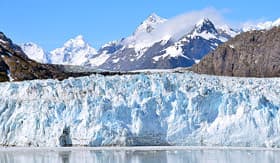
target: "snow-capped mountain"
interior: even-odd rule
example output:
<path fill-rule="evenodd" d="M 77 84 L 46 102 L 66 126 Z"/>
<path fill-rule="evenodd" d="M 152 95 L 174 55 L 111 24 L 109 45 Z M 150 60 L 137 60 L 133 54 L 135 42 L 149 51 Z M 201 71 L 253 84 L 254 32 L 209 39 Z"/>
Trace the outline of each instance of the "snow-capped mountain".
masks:
<path fill-rule="evenodd" d="M 223 43 L 233 36 L 237 34 L 235 31 L 231 30 L 216 29 L 213 23 L 208 19 L 201 19 L 195 26 L 191 32 L 177 41 L 172 45 L 165 49 L 161 51 L 163 54 L 153 57 L 153 61 L 157 62 L 160 60 L 165 61 L 166 59 L 171 60 L 179 64 L 172 64 L 177 67 L 188 67 L 197 62 L 205 55 L 211 51 L 217 48 L 217 46 Z M 175 60 L 182 60 L 178 61 Z"/>
<path fill-rule="evenodd" d="M 268 30 L 274 27 L 280 26 L 280 18 L 274 21 L 270 21 L 262 22 L 256 24 L 252 23 L 245 23 L 242 28 L 242 31 L 245 32 L 253 30 Z"/>
<path fill-rule="evenodd" d="M 38 59 L 42 60 L 44 57 L 44 53 L 41 48 L 31 43 L 23 45 L 23 46 L 34 50 L 31 52 L 39 52 L 37 53 L 33 53 L 34 55 L 29 58 L 20 47 L 12 42 L 12 40 L 6 37 L 4 33 L 0 32 L 0 82 L 13 81 L 19 81 L 39 79 L 55 79 L 62 80 L 71 77 L 85 76 L 94 73 L 92 70 L 81 68 L 77 66 L 68 66 L 58 65 L 44 64 L 36 62 L 30 58 Z"/>
<path fill-rule="evenodd" d="M 86 62 L 83 63 L 84 66 L 95 67 L 97 67 L 105 63 L 110 56 L 115 52 L 119 50 L 122 46 L 123 45 L 120 45 L 118 41 L 113 41 L 104 45 L 99 49 L 97 53 L 93 58 L 89 58 Z"/>
<path fill-rule="evenodd" d="M 88 43 L 84 40 L 83 36 L 79 35 L 78 36 L 74 38 L 69 40 L 60 48 L 58 48 L 50 52 L 45 52 L 39 45 L 32 43 L 30 43 L 22 44 L 21 47 L 23 50 L 28 56 L 30 58 L 38 62 L 43 63 L 59 64 L 66 65 L 74 65 L 87 66 L 96 67 L 104 63 L 109 56 L 115 51 L 119 48 L 116 41 L 110 42 L 101 47 L 98 52 Z"/>
<path fill-rule="evenodd" d="M 137 54 L 138 53 L 140 55 L 142 54 L 150 47 L 155 43 L 160 41 L 164 39 L 170 39 L 169 37 L 165 38 L 163 38 L 167 36 L 161 35 L 156 35 L 157 28 L 165 22 L 168 21 L 165 19 L 160 17 L 154 13 L 153 13 L 145 20 L 140 24 L 132 35 L 122 40 L 120 43 L 128 48 L 134 48 Z"/>
<path fill-rule="evenodd" d="M 236 37 L 228 41 L 206 56 L 201 60 L 201 62 L 193 66 L 192 67 L 192 71 L 199 73 L 207 74 L 212 75 L 216 75 L 244 77 L 280 77 L 280 48 L 280 44 L 279 40 L 280 36 L 280 27 L 276 27 L 269 30 L 256 30 L 242 33 Z"/>
<path fill-rule="evenodd" d="M 238 33 L 228 27 L 223 26 L 223 28 L 216 29 L 215 25 L 208 19 L 203 19 L 196 23 L 194 23 L 194 27 L 189 31 L 181 34 L 183 35 L 178 37 L 181 39 L 176 40 L 174 36 L 170 35 L 161 35 L 156 31 L 166 25 L 165 22 L 169 21 L 161 18 L 153 14 L 139 26 L 134 34 L 120 42 L 124 47 L 114 53 L 110 57 L 100 68 L 109 70 L 126 71 L 141 69 L 167 69 L 179 67 L 189 67 L 200 60 L 204 56 L 221 44 Z M 145 30 L 142 26 L 144 23 L 144 27 L 149 27 L 149 20 L 153 30 Z"/>
<path fill-rule="evenodd" d="M 160 69 L 166 69 L 180 67 L 188 67 L 199 61 L 204 56 L 221 44 L 236 35 L 238 33 L 226 25 L 217 27 L 208 19 L 202 19 L 197 22 L 193 22 L 193 26 L 189 26 L 190 22 L 186 22 L 186 25 L 179 28 L 170 20 L 162 18 L 155 14 L 152 14 L 138 26 L 131 36 L 124 38 L 119 41 L 114 41 L 106 44 L 97 51 L 84 41 L 83 37 L 79 36 L 66 42 L 63 47 L 54 50 L 46 54 L 46 56 L 48 63 L 78 65 L 97 67 L 101 69 L 120 71 L 127 71 L 141 69 L 151 69 L 155 68 Z M 25 51 L 29 56 L 33 56 L 32 49 L 28 50 L 28 47 L 25 47 Z M 37 59 L 38 62 L 45 59 Z"/>
<path fill-rule="evenodd" d="M 159 25 L 167 21 L 167 19 L 163 18 L 162 18 L 154 13 L 152 13 L 148 18 L 141 23 L 142 24 L 138 26 L 136 30 L 133 34 L 133 36 L 142 35 L 140 34 L 146 33 L 150 33 Z"/>
<path fill-rule="evenodd" d="M 144 69 L 167 69 L 179 67 L 189 67 L 198 62 L 207 54 L 215 49 L 220 45 L 244 31 L 252 30 L 269 29 L 280 24 L 280 19 L 254 25 L 246 25 L 243 29 L 237 30 L 233 30 L 230 26 L 221 24 L 216 25 L 211 20 L 204 18 L 196 22 L 194 21 L 192 26 L 188 25 L 193 22 L 187 22 L 181 21 L 180 28 L 175 24 L 174 26 L 174 21 L 162 18 L 155 14 L 152 14 L 138 26 L 131 36 L 126 37 L 118 41 L 113 41 L 106 44 L 97 51 L 86 42 L 84 40 L 82 36 L 79 36 L 66 42 L 63 47 L 42 55 L 42 51 L 36 46 L 22 46 L 27 55 L 37 61 L 58 64 L 79 65 L 95 67 L 106 70 L 125 71 Z"/>
<path fill-rule="evenodd" d="M 43 48 L 36 44 L 31 42 L 27 43 L 25 43 L 21 45 L 20 45 L 22 49 L 24 52 L 25 53 L 29 55 L 27 56 L 31 59 L 41 63 L 50 63 L 49 58 L 48 60 L 48 55 L 43 49 Z"/>
<path fill-rule="evenodd" d="M 56 49 L 50 52 L 50 56 L 49 56 L 51 63 L 56 64 L 61 64 L 78 65 L 82 65 L 89 60 L 89 59 L 94 58 L 97 53 L 95 49 L 90 46 L 84 39 L 83 36 L 79 35 L 73 39 L 71 39 L 65 43 L 63 47 L 61 48 Z"/>

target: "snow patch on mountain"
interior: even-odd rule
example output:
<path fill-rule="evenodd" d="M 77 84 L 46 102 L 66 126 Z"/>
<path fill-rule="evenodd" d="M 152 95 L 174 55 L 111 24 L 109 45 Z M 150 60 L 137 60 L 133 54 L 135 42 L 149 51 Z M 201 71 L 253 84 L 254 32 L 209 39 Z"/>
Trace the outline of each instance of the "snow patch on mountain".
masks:
<path fill-rule="evenodd" d="M 14 81 L 14 79 L 12 77 L 10 70 L 7 70 L 7 75 L 9 79 L 9 81 Z"/>
<path fill-rule="evenodd" d="M 221 33 L 227 34 L 228 35 L 232 38 L 239 34 L 240 32 L 237 30 L 232 29 L 232 28 L 225 24 L 221 25 L 218 25 L 216 26 L 217 30 Z"/>
<path fill-rule="evenodd" d="M 178 57 L 180 56 L 188 59 L 190 58 L 187 58 L 187 57 L 183 55 L 183 51 L 180 45 L 180 43 L 178 43 L 173 46 L 171 46 L 163 50 L 164 54 L 161 54 L 163 55 L 153 57 L 154 62 L 155 61 L 159 61 L 160 59 L 163 60 L 167 58 L 173 58 Z"/>
<path fill-rule="evenodd" d="M 90 66 L 97 67 L 101 65 L 106 62 L 106 61 L 110 56 L 111 55 L 106 52 L 101 53 L 100 55 L 89 60 L 88 61 Z"/>
<path fill-rule="evenodd" d="M 4 44 L 8 43 L 7 42 L 1 39 L 0 38 L 0 43 Z"/>

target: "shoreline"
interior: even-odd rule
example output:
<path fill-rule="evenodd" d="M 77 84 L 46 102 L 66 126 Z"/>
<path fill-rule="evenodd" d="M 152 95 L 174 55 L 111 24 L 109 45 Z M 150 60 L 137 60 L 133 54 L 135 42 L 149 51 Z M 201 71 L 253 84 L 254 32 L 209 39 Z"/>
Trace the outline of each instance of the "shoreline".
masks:
<path fill-rule="evenodd" d="M 11 152 L 9 151 L 15 152 L 19 152 L 36 151 L 34 152 L 47 151 L 59 152 L 68 151 L 168 151 L 187 150 L 193 151 L 196 150 L 228 150 L 255 151 L 280 151 L 280 148 L 276 148 L 258 147 L 228 147 L 208 146 L 210 147 L 204 146 L 131 146 L 127 147 L 0 147 L 0 152 Z"/>

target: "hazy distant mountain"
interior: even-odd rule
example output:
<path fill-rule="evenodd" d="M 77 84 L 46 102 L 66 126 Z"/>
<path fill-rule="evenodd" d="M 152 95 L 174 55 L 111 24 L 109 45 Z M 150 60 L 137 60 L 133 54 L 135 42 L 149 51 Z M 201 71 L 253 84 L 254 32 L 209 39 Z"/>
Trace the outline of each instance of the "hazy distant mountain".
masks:
<path fill-rule="evenodd" d="M 280 25 L 280 18 L 274 21 L 269 21 L 257 23 L 258 24 L 246 23 L 244 24 L 242 29 L 240 29 L 244 32 L 255 30 L 268 30 L 274 28 L 272 27 L 276 27 Z"/>
<path fill-rule="evenodd" d="M 30 49 L 35 50 L 32 53 L 34 58 L 30 59 L 19 46 L 15 44 L 0 31 L 0 82 L 9 81 L 20 81 L 24 80 L 43 79 L 59 79 L 61 80 L 66 78 L 71 77 L 83 76 L 91 74 L 86 72 L 74 72 L 71 70 L 66 70 L 66 67 L 61 65 L 54 65 L 38 63 L 32 59 L 38 59 L 43 61 L 44 53 L 41 48 L 32 43 L 24 44 L 25 50 Z"/>
<path fill-rule="evenodd" d="M 80 35 L 76 37 L 67 41 L 61 48 L 58 48 L 50 52 L 46 52 L 39 46 L 33 43 L 26 43 L 21 45 L 22 48 L 25 53 L 32 59 L 38 62 L 45 63 L 55 64 L 72 65 L 89 66 L 96 67 L 104 63 L 109 56 L 109 54 L 113 53 L 118 47 L 115 42 L 111 42 L 103 46 L 102 47 L 98 52 L 92 47 L 84 40 L 83 36 Z"/>
<path fill-rule="evenodd" d="M 21 45 L 20 45 L 23 51 L 27 54 L 29 58 L 41 63 L 49 63 L 52 61 L 49 61 L 47 52 L 44 51 L 43 48 L 36 44 L 31 42 L 27 43 L 25 43 Z"/>
<path fill-rule="evenodd" d="M 83 37 L 83 36 L 80 35 L 75 38 L 68 41 L 60 48 L 58 48 L 50 52 L 50 56 L 49 56 L 51 63 L 60 64 L 80 65 L 81 65 L 87 61 L 89 59 L 94 58 L 97 53 L 95 49 L 91 47 L 88 43 L 86 43 Z"/>

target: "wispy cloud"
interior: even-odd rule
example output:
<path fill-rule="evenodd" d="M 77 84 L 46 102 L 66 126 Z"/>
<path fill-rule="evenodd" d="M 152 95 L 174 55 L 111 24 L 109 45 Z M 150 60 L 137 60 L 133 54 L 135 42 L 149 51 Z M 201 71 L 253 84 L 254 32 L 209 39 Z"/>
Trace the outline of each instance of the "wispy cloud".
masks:
<path fill-rule="evenodd" d="M 158 25 L 155 30 L 150 33 L 146 33 L 145 31 L 138 33 L 133 36 L 128 38 L 123 42 L 129 45 L 133 42 L 136 48 L 142 49 L 151 45 L 157 42 L 164 40 L 172 39 L 176 41 L 181 38 L 192 30 L 197 22 L 204 18 L 210 19 L 217 27 L 221 26 L 226 25 L 235 29 L 242 29 L 246 30 L 246 28 L 249 30 L 256 27 L 259 29 L 267 28 L 271 26 L 276 23 L 269 22 L 261 23 L 265 19 L 262 19 L 255 21 L 242 22 L 234 23 L 229 20 L 225 19 L 224 15 L 232 12 L 231 10 L 226 8 L 218 10 L 218 9 L 212 7 L 208 7 L 201 10 L 192 11 L 174 17 L 169 19 L 165 22 Z M 280 18 L 279 21 L 280 24 Z"/>
<path fill-rule="evenodd" d="M 188 12 L 175 17 L 170 19 L 165 23 L 158 28 L 154 34 L 157 35 L 163 35 L 161 34 L 174 36 L 175 38 L 180 37 L 184 34 L 188 33 L 194 26 L 196 22 L 200 21 L 201 19 L 206 18 L 210 19 L 214 24 L 219 25 L 225 24 L 226 22 L 222 14 L 223 11 L 220 11 L 214 8 L 210 7 L 201 10 Z"/>
<path fill-rule="evenodd" d="M 135 42 L 136 47 L 140 48 L 140 49 L 151 45 L 156 42 L 157 42 L 171 38 L 175 40 L 176 40 L 182 37 L 187 34 L 192 30 L 196 23 L 200 21 L 201 19 L 206 18 L 210 19 L 214 24 L 219 25 L 225 24 L 225 21 L 221 13 L 226 11 L 220 11 L 214 8 L 210 7 L 201 10 L 188 12 L 172 18 L 165 22 L 156 26 L 156 29 L 150 33 L 142 32 L 144 33 L 138 33 L 132 37 L 129 38 L 124 42 L 130 44 L 131 42 Z"/>

